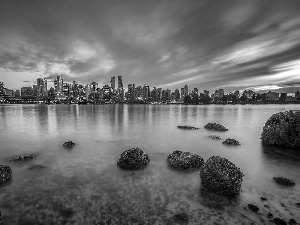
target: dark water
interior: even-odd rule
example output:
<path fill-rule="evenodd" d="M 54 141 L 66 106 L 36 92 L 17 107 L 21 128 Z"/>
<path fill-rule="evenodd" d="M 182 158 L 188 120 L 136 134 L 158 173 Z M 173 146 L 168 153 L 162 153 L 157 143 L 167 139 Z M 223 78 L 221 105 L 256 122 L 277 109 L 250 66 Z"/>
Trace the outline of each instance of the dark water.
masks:
<path fill-rule="evenodd" d="M 2 213 L 3 224 L 154 224 L 176 224 L 172 218 L 178 212 L 186 212 L 190 219 L 189 224 L 272 224 L 266 216 L 268 212 L 287 221 L 292 218 L 300 223 L 300 210 L 294 204 L 300 201 L 300 154 L 295 151 L 285 151 L 280 148 L 261 145 L 260 135 L 265 122 L 273 113 L 293 109 L 300 109 L 299 105 L 232 105 L 219 106 L 143 105 L 102 105 L 98 106 L 88 105 L 0 105 L 0 164 L 7 164 L 13 168 L 13 180 L 0 187 L 0 209 Z M 209 192 L 200 185 L 199 172 L 185 173 L 174 171 L 167 167 L 166 160 L 167 155 L 177 149 L 196 153 L 202 156 L 205 160 L 214 155 L 225 157 L 242 169 L 245 175 L 240 195 L 233 198 L 224 197 Z M 151 162 L 146 169 L 139 171 L 123 171 L 116 167 L 116 162 L 122 151 L 133 147 L 139 147 L 149 155 Z M 8 161 L 10 157 L 27 153 L 38 153 L 38 157 L 29 162 L 15 163 Z M 282 187 L 273 182 L 272 176 L 285 176 L 295 180 L 297 184 L 292 187 Z M 228 127 L 230 131 L 220 133 L 208 131 L 203 128 L 209 122 L 218 122 Z M 208 138 L 209 134 L 218 134 L 224 139 L 229 137 L 240 141 L 241 146 L 225 146 L 221 141 Z M 72 140 L 77 143 L 72 151 L 64 149 L 61 145 L 68 140 Z M 202 129 L 192 131 L 176 129 L 178 125 L 192 125 Z M 259 215 L 246 209 L 249 203 L 255 204 L 260 208 Z M 34 164 L 45 165 L 44 169 L 27 169 Z M 266 203 L 260 200 L 261 195 L 267 199 Z"/>

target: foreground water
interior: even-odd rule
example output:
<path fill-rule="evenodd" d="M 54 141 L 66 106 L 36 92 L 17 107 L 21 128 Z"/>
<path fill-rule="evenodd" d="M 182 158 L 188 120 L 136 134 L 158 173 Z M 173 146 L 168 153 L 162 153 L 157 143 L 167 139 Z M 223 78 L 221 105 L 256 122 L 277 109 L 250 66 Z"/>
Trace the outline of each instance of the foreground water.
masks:
<path fill-rule="evenodd" d="M 0 105 L 0 165 L 6 164 L 12 167 L 13 179 L 0 187 L 0 208 L 2 215 L 3 224 L 165 224 L 176 224 L 172 217 L 177 213 L 186 212 L 189 216 L 191 224 L 273 224 L 267 216 L 268 212 L 287 221 L 292 218 L 300 222 L 299 208 L 294 204 L 300 201 L 300 153 L 275 147 L 261 145 L 260 135 L 265 122 L 273 113 L 293 109 L 300 109 L 300 105 L 228 105 L 222 106 L 142 105 Z M 205 160 L 214 155 L 225 157 L 242 169 L 245 175 L 240 195 L 232 198 L 225 197 L 211 193 L 201 186 L 199 172 L 185 173 L 172 170 L 166 164 L 166 156 L 176 149 L 200 154 Z M 139 147 L 149 155 L 151 162 L 146 169 L 139 171 L 124 171 L 116 167 L 116 161 L 123 151 L 133 147 Z M 37 153 L 38 157 L 29 162 L 14 163 L 7 160 L 11 157 L 27 153 Z M 224 139 L 229 137 L 240 141 L 241 146 L 225 146 L 221 141 L 208 138 L 212 134 L 218 134 Z M 275 176 L 284 176 L 295 180 L 296 185 L 292 187 L 284 187 L 277 184 L 271 179 Z M 218 122 L 229 128 L 227 132 L 216 132 L 208 131 L 203 128 L 209 122 Z M 72 140 L 77 144 L 72 151 L 64 149 L 61 145 L 68 140 Z M 178 130 L 177 125 L 189 125 L 202 128 L 198 130 Z M 259 213 L 253 213 L 246 207 L 250 202 L 260 208 Z M 30 166 L 36 164 L 43 165 L 47 168 L 28 170 Z M 268 201 L 260 201 L 262 195 Z"/>

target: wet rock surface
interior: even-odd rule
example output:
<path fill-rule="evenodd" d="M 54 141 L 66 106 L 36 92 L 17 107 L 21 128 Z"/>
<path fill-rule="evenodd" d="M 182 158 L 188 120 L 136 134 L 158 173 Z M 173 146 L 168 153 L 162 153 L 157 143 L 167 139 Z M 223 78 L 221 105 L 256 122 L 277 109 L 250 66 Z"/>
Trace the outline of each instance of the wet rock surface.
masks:
<path fill-rule="evenodd" d="M 274 218 L 273 221 L 276 225 L 287 225 L 287 223 L 283 220 L 279 218 Z"/>
<path fill-rule="evenodd" d="M 281 112 L 274 114 L 268 119 L 263 128 L 263 131 L 261 135 L 262 142 L 268 144 L 285 147 L 291 148 L 300 149 L 300 111 L 294 111 L 290 110 L 290 111 Z"/>
<path fill-rule="evenodd" d="M 194 130 L 199 129 L 199 128 L 191 126 L 177 126 L 177 128 L 182 129 L 190 130 Z"/>
<path fill-rule="evenodd" d="M 242 181 L 243 181 L 242 177 L 244 176 L 240 169 L 238 168 L 231 162 L 227 159 L 219 156 L 213 156 L 206 161 L 203 167 L 201 167 L 200 174 L 201 182 L 205 187 L 214 192 L 218 194 L 225 195 L 235 195 L 239 193 L 241 188 Z"/>
<path fill-rule="evenodd" d="M 189 152 L 185 152 L 177 150 L 174 151 L 174 152 L 167 157 L 168 166 L 172 167 L 172 168 L 185 171 L 190 170 L 197 169 L 204 165 L 204 161 L 202 157 L 196 154 L 191 153 Z"/>
<path fill-rule="evenodd" d="M 135 169 L 141 169 L 145 167 L 149 164 L 150 160 L 147 154 L 137 147 L 138 148 L 134 148 L 124 151 L 121 155 L 117 163 L 118 166 L 124 169 L 134 170 Z"/>
<path fill-rule="evenodd" d="M 252 211 L 254 212 L 258 212 L 259 210 L 259 209 L 256 205 L 252 204 L 248 204 L 248 208 Z"/>
<path fill-rule="evenodd" d="M 188 213 L 183 212 L 181 213 L 179 213 L 174 216 L 174 220 L 180 222 L 187 223 L 189 222 L 189 218 L 187 214 Z"/>
<path fill-rule="evenodd" d="M 210 130 L 221 131 L 228 131 L 228 129 L 224 126 L 220 124 L 216 123 L 209 123 L 203 127 Z"/>
<path fill-rule="evenodd" d="M 287 178 L 281 177 L 273 177 L 273 179 L 276 183 L 287 186 L 291 186 L 295 185 L 295 182 L 292 180 Z"/>
<path fill-rule="evenodd" d="M 37 158 L 37 154 L 25 154 L 23 155 L 17 156 L 10 159 L 10 161 L 19 162 L 21 162 L 31 160 L 35 158 L 36 156 Z"/>
<path fill-rule="evenodd" d="M 234 145 L 240 145 L 240 143 L 234 139 L 230 138 L 227 138 L 226 140 L 222 142 L 223 144 Z"/>
<path fill-rule="evenodd" d="M 220 136 L 216 135 L 210 135 L 208 136 L 212 139 L 220 140 L 221 139 Z"/>
<path fill-rule="evenodd" d="M 75 145 L 75 143 L 71 141 L 68 141 L 64 143 L 63 146 L 63 147 L 68 148 L 73 148 Z"/>
<path fill-rule="evenodd" d="M 290 225 L 297 225 L 297 223 L 294 219 L 290 219 L 288 223 Z"/>
<path fill-rule="evenodd" d="M 11 179 L 12 177 L 12 171 L 10 166 L 6 165 L 0 165 L 0 185 L 5 182 Z"/>
<path fill-rule="evenodd" d="M 46 168 L 46 166 L 40 165 L 32 165 L 27 169 L 31 170 L 36 169 L 42 169 Z"/>

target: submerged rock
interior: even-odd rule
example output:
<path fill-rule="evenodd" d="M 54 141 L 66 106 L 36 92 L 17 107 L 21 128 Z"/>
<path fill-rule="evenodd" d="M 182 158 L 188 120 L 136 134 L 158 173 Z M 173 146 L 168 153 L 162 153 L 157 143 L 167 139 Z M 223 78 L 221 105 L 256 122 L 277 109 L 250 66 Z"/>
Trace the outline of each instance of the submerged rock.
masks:
<path fill-rule="evenodd" d="M 294 219 L 290 219 L 289 221 L 289 225 L 297 225 L 297 223 Z"/>
<path fill-rule="evenodd" d="M 184 212 L 180 213 L 179 213 L 174 216 L 174 220 L 177 221 L 187 223 L 189 222 L 189 218 L 187 214 Z"/>
<path fill-rule="evenodd" d="M 5 182 L 11 179 L 12 177 L 12 171 L 10 166 L 6 165 L 0 165 L 0 185 Z"/>
<path fill-rule="evenodd" d="M 124 151 L 121 155 L 118 161 L 117 160 L 117 165 L 124 169 L 140 169 L 145 167 L 149 164 L 150 160 L 147 154 L 137 147 L 138 148 L 134 148 Z"/>
<path fill-rule="evenodd" d="M 283 220 L 279 218 L 274 218 L 273 221 L 276 225 L 287 225 L 287 223 Z"/>
<path fill-rule="evenodd" d="M 248 204 L 248 208 L 252 211 L 254 212 L 258 212 L 259 210 L 259 209 L 256 205 L 252 204 Z"/>
<path fill-rule="evenodd" d="M 220 140 L 221 139 L 220 136 L 216 135 L 210 135 L 208 136 L 212 139 L 215 139 Z"/>
<path fill-rule="evenodd" d="M 47 167 L 40 165 L 33 165 L 28 168 L 29 170 L 36 169 L 42 169 Z"/>
<path fill-rule="evenodd" d="M 273 181 L 274 179 L 276 183 L 284 185 L 289 186 L 295 185 L 295 181 L 292 180 L 287 178 L 281 177 L 273 177 Z"/>
<path fill-rule="evenodd" d="M 192 130 L 199 129 L 199 128 L 191 126 L 177 126 L 177 128 L 181 129 L 185 129 Z"/>
<path fill-rule="evenodd" d="M 218 194 L 225 195 L 234 195 L 239 194 L 241 187 L 242 181 L 243 181 L 242 177 L 244 176 L 240 169 L 238 168 L 231 162 L 227 159 L 219 156 L 213 156 L 206 161 L 203 167 L 201 167 L 200 174 L 201 182 L 205 187 L 214 192 Z"/>
<path fill-rule="evenodd" d="M 298 207 L 300 207 L 300 203 L 296 203 L 294 204 Z"/>
<path fill-rule="evenodd" d="M 222 142 L 223 144 L 236 145 L 240 145 L 240 143 L 234 139 L 228 138 L 226 140 Z"/>
<path fill-rule="evenodd" d="M 263 201 L 267 201 L 267 199 L 263 197 L 259 198 Z"/>
<path fill-rule="evenodd" d="M 222 125 L 217 123 L 209 123 L 203 127 L 210 130 L 221 131 L 228 131 L 228 129 Z"/>
<path fill-rule="evenodd" d="M 199 168 L 204 165 L 204 161 L 202 157 L 196 154 L 195 154 L 188 152 L 184 152 L 177 150 L 176 150 L 166 158 L 169 166 L 175 169 L 187 171 L 185 170 L 191 170 Z"/>
<path fill-rule="evenodd" d="M 281 112 L 274 114 L 268 119 L 263 128 L 263 131 L 261 135 L 262 142 L 268 144 L 285 147 L 294 148 L 300 150 L 300 111 L 295 111 L 290 110 L 290 111 Z"/>
<path fill-rule="evenodd" d="M 22 155 L 14 157 L 9 161 L 20 162 L 21 162 L 33 159 L 38 156 L 35 154 L 24 154 L 26 155 Z"/>
<path fill-rule="evenodd" d="M 75 143 L 71 141 L 68 141 L 63 144 L 63 146 L 67 148 L 71 148 L 75 146 Z"/>

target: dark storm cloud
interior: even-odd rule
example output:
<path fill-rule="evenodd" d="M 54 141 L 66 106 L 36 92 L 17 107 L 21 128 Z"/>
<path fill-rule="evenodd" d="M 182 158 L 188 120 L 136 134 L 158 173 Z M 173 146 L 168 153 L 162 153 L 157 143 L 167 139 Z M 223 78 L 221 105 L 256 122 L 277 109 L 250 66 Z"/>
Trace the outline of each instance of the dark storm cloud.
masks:
<path fill-rule="evenodd" d="M 246 1 L 231 0 L 227 1 L 188 1 L 184 0 L 174 1 L 78 1 L 36 1 L 0 1 L 0 67 L 13 71 L 28 72 L 52 79 L 59 73 L 67 81 L 75 80 L 85 83 L 96 81 L 102 84 L 108 83 L 110 76 L 122 75 L 126 85 L 131 82 L 141 86 L 146 83 L 152 86 L 160 86 L 173 89 L 187 84 L 191 87 L 196 87 L 209 89 L 223 87 L 229 91 L 233 89 L 277 85 L 292 85 L 299 83 L 300 69 L 296 65 L 300 57 L 300 2 L 291 0 L 284 1 L 262 1 L 258 0 Z M 291 62 L 284 73 L 276 68 L 287 62 Z"/>

